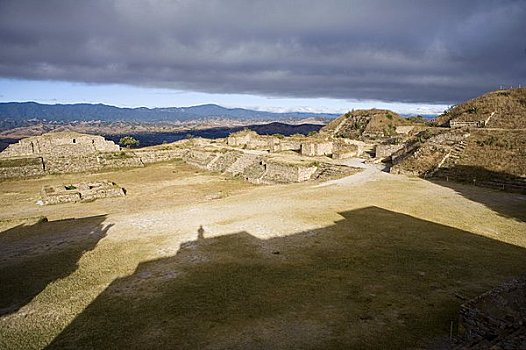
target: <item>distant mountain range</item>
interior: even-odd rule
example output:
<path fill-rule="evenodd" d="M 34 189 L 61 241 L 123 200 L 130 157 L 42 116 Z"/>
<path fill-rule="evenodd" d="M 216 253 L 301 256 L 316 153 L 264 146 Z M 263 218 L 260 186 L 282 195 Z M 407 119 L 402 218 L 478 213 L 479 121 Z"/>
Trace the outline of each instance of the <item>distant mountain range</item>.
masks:
<path fill-rule="evenodd" d="M 251 120 L 287 120 L 313 118 L 329 119 L 336 118 L 337 114 L 294 112 L 278 113 L 237 108 L 227 108 L 213 104 L 209 104 L 187 107 L 151 108 L 122 108 L 101 104 L 57 104 L 51 105 L 32 102 L 9 102 L 0 104 L 0 119 L 8 119 L 18 121 L 34 119 L 52 121 L 88 121 L 92 120 L 111 121 L 181 121 L 200 120 L 212 118 L 221 118 Z"/>

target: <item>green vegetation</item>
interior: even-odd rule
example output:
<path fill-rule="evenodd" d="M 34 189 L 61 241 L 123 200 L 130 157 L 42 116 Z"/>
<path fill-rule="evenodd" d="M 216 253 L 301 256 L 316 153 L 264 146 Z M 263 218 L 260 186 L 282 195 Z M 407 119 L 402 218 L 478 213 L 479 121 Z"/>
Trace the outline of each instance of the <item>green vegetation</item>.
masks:
<path fill-rule="evenodd" d="M 307 135 L 308 137 L 312 137 L 318 135 L 318 132 L 314 131 L 310 131 Z"/>
<path fill-rule="evenodd" d="M 434 136 L 434 133 L 429 129 L 427 129 L 420 132 L 416 135 L 416 139 L 419 140 L 417 141 L 423 143 L 433 136 Z"/>
<path fill-rule="evenodd" d="M 277 133 L 275 134 L 272 135 L 272 136 L 277 138 L 280 139 L 284 139 L 285 137 L 284 135 Z"/>
<path fill-rule="evenodd" d="M 139 141 L 131 136 L 126 136 L 124 137 L 123 137 L 119 140 L 119 144 L 124 147 L 129 148 L 134 147 L 138 147 L 140 143 Z"/>
<path fill-rule="evenodd" d="M 415 123 L 422 123 L 422 124 L 426 123 L 426 119 L 422 116 L 420 115 L 416 115 L 418 116 L 414 116 L 406 118 L 407 120 L 412 122 Z"/>
<path fill-rule="evenodd" d="M 396 126 L 392 125 L 394 124 L 389 123 L 388 125 L 384 127 L 383 132 L 384 136 L 392 136 L 396 135 Z"/>
<path fill-rule="evenodd" d="M 77 187 L 73 185 L 66 185 L 65 188 L 67 190 L 73 190 L 77 189 Z"/>

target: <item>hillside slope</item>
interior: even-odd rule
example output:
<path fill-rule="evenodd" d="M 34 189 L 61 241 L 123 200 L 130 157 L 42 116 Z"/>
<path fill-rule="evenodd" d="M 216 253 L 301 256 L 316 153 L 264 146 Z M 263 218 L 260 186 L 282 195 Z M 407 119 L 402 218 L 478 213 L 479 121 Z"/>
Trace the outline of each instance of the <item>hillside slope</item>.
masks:
<path fill-rule="evenodd" d="M 383 109 L 369 109 L 367 110 L 357 110 L 347 113 L 332 121 L 319 131 L 334 137 L 356 138 L 365 137 L 380 137 L 395 135 L 397 126 L 411 125 L 411 122 L 405 119 L 398 114 L 392 111 Z"/>
<path fill-rule="evenodd" d="M 486 128 L 522 129 L 526 128 L 526 88 L 516 88 L 514 89 L 493 91 L 470 100 L 455 106 L 437 118 L 438 125 L 443 126 L 449 126 L 450 121 L 464 122 L 477 121 L 484 122 Z"/>

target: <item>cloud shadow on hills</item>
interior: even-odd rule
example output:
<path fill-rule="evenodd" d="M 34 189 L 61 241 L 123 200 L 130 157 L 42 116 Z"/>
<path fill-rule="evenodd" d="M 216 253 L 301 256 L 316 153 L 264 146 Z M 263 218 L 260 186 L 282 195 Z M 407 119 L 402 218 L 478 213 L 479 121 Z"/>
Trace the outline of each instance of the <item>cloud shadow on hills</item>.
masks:
<path fill-rule="evenodd" d="M 106 215 L 85 218 L 40 222 L 30 225 L 20 225 L 0 233 L 0 316 L 16 312 L 22 307 L 28 303 L 51 283 L 57 280 L 68 276 L 76 270 L 80 259 L 86 251 L 93 250 L 99 241 L 105 236 L 111 225 L 103 225 Z"/>
<path fill-rule="evenodd" d="M 440 174 L 440 179 L 429 179 L 434 183 L 441 186 L 450 188 L 469 200 L 477 202 L 482 204 L 504 217 L 526 222 L 526 179 L 508 173 L 492 171 L 481 167 L 458 165 L 453 168 L 454 172 L 446 181 L 448 173 Z M 499 192 L 507 192 L 509 193 L 503 201 L 499 200 Z"/>
<path fill-rule="evenodd" d="M 456 320 L 459 306 L 463 301 L 454 295 L 473 297 L 504 280 L 526 270 L 525 249 L 445 226 L 376 207 L 369 207 L 341 213 L 343 219 L 328 227 L 262 241 L 247 232 L 215 237 L 206 237 L 183 243 L 175 256 L 141 263 L 132 275 L 116 280 L 53 340 L 48 349 L 77 348 L 110 348 L 245 349 L 260 348 L 264 349 L 395 348 L 421 347 L 434 337 L 448 334 L 451 321 Z"/>

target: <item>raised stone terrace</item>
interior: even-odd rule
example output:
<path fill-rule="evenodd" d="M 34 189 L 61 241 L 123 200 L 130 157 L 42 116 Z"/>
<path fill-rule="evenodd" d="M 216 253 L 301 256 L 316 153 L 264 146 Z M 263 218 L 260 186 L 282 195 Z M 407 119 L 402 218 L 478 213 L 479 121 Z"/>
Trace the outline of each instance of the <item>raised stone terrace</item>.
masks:
<path fill-rule="evenodd" d="M 58 133 L 52 133 L 26 138 L 21 140 L 17 143 L 8 146 L 5 150 L 0 153 L 0 158 L 19 157 L 44 156 L 56 156 L 73 155 L 90 154 L 100 152 L 119 152 L 121 148 L 112 141 L 107 141 L 101 136 L 82 134 L 74 132 L 60 132 Z"/>

